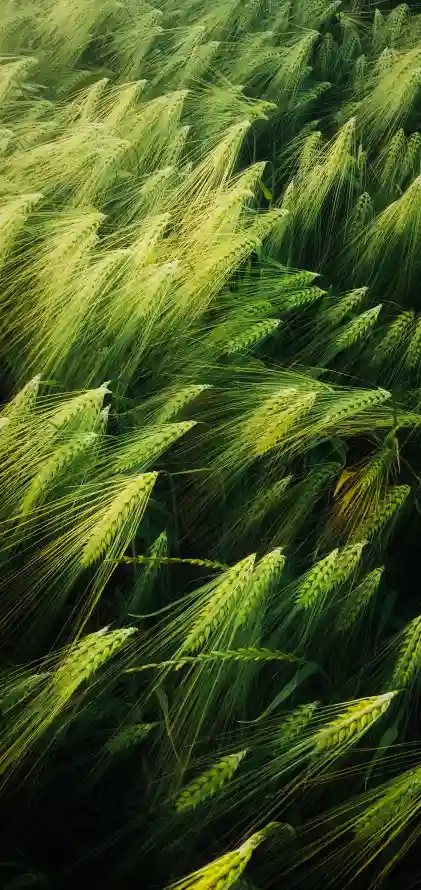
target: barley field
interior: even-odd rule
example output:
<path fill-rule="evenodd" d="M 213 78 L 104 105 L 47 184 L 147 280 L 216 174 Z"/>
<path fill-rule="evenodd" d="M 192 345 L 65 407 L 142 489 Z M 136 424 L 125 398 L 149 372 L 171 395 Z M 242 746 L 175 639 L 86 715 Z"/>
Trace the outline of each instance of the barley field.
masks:
<path fill-rule="evenodd" d="M 421 246 L 421 4 L 360 0 L 3 0 L 0 19 L 0 882 L 1 890 L 98 888 L 109 890 L 406 890 L 421 886 Z"/>

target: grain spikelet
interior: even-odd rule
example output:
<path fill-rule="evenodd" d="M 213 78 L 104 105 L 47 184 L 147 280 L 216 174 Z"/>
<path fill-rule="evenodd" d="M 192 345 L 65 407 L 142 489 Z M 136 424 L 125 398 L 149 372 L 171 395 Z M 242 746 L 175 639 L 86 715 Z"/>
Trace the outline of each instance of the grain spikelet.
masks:
<path fill-rule="evenodd" d="M 235 850 L 227 853 L 197 871 L 170 885 L 166 890 L 229 890 L 238 881 L 253 853 L 260 843 L 281 827 L 279 823 L 269 823 L 264 829 L 253 834 Z"/>
<path fill-rule="evenodd" d="M 362 287 L 349 292 L 343 295 L 339 298 L 338 302 L 333 305 L 328 307 L 323 313 L 322 321 L 324 324 L 335 325 L 339 324 L 343 319 L 347 315 L 360 307 L 366 296 L 368 288 Z"/>
<path fill-rule="evenodd" d="M 403 506 L 410 492 L 410 486 L 405 485 L 395 486 L 390 488 L 383 499 L 367 517 L 361 528 L 362 535 L 369 540 L 378 535 L 382 530 L 386 524 Z"/>
<path fill-rule="evenodd" d="M 410 135 L 407 141 L 404 165 L 404 176 L 410 176 L 415 175 L 420 168 L 420 163 L 421 135 L 418 131 Z"/>
<path fill-rule="evenodd" d="M 105 395 L 111 393 L 106 382 L 99 387 L 80 394 L 69 399 L 60 407 L 47 417 L 46 432 L 47 435 L 55 436 L 59 433 L 67 432 L 76 425 L 79 430 L 84 429 L 88 429 L 93 426 L 99 415 Z"/>
<path fill-rule="evenodd" d="M 339 632 L 346 633 L 350 631 L 368 606 L 378 590 L 384 570 L 382 567 L 374 570 L 365 576 L 361 583 L 349 593 L 342 607 L 337 620 L 336 626 Z"/>
<path fill-rule="evenodd" d="M 380 155 L 377 164 L 378 175 L 382 182 L 382 186 L 392 197 L 396 197 L 396 186 L 400 184 L 405 168 L 402 168 L 402 158 L 405 158 L 406 142 L 405 132 L 403 128 L 399 128 Z"/>
<path fill-rule="evenodd" d="M 189 810 L 194 808 L 218 792 L 222 786 L 228 782 L 237 770 L 247 751 L 245 749 L 233 754 L 225 756 L 212 767 L 208 769 L 187 785 L 180 794 L 177 799 L 175 805 L 178 812 Z"/>
<path fill-rule="evenodd" d="M 361 842 L 374 837 L 378 838 L 386 833 L 390 834 L 395 831 L 398 825 L 404 827 L 412 809 L 415 813 L 415 803 L 418 810 L 421 786 L 421 771 L 418 766 L 407 771 L 385 785 L 380 800 L 367 808 L 363 814 L 355 821 L 354 828 L 356 838 Z"/>
<path fill-rule="evenodd" d="M 237 616 L 237 626 L 244 624 L 253 611 L 260 606 L 262 599 L 269 595 L 272 588 L 281 575 L 285 562 L 285 557 L 280 548 L 276 548 L 262 558 L 255 567 L 248 586 L 244 593 L 238 607 Z"/>
<path fill-rule="evenodd" d="M 380 695 L 358 700 L 354 703 L 350 704 L 342 714 L 316 733 L 314 737 L 315 750 L 321 752 L 326 751 L 340 745 L 346 745 L 355 741 L 363 735 L 386 711 L 397 692 L 392 691 Z"/>
<path fill-rule="evenodd" d="M 415 678 L 415 674 L 419 671 L 421 654 L 421 616 L 418 616 L 411 621 L 400 635 L 401 641 L 398 658 L 395 664 L 391 681 L 394 685 L 394 688 L 408 687 Z"/>
<path fill-rule="evenodd" d="M 221 581 L 213 589 L 207 597 L 207 601 L 201 610 L 183 644 L 183 652 L 194 652 L 203 647 L 212 632 L 220 626 L 227 614 L 233 613 L 240 600 L 252 574 L 255 560 L 254 553 L 238 563 L 228 570 Z"/>
<path fill-rule="evenodd" d="M 319 705 L 319 702 L 315 701 L 300 706 L 282 720 L 277 735 L 277 743 L 287 744 L 299 738 L 302 733 L 306 729 Z"/>
<path fill-rule="evenodd" d="M 361 558 L 362 552 L 366 544 L 366 541 L 349 545 L 339 551 L 335 568 L 335 586 L 339 586 L 349 579 L 350 576 L 357 566 Z"/>
<path fill-rule="evenodd" d="M 390 12 L 385 21 L 384 25 L 385 33 L 387 33 L 391 46 L 394 47 L 399 44 L 403 29 L 409 14 L 409 6 L 405 3 L 401 3 Z"/>
<path fill-rule="evenodd" d="M 106 748 L 110 753 L 114 754 L 127 751 L 127 749 L 131 748 L 139 744 L 148 737 L 151 732 L 158 724 L 155 722 L 151 723 L 139 723 L 124 727 L 107 741 Z"/>
<path fill-rule="evenodd" d="M 84 683 L 89 682 L 100 668 L 123 648 L 136 631 L 133 627 L 111 631 L 105 628 L 100 631 L 90 634 L 68 648 L 55 670 L 47 673 L 45 682 L 41 691 L 35 690 L 35 695 L 24 709 L 15 723 L 10 737 L 6 736 L 0 763 L 1 772 L 15 766 L 19 761 L 66 707 L 77 689 Z"/>
<path fill-rule="evenodd" d="M 346 325 L 334 339 L 330 345 L 323 361 L 324 363 L 328 362 L 340 352 L 355 345 L 359 341 L 367 337 L 376 323 L 382 307 L 382 303 L 360 314 Z"/>
<path fill-rule="evenodd" d="M 116 472 L 136 469 L 145 469 L 172 445 L 197 424 L 193 421 L 176 422 L 150 428 L 150 431 L 137 435 L 128 435 L 125 442 L 118 449 L 113 458 L 113 467 Z"/>
<path fill-rule="evenodd" d="M 100 559 L 111 545 L 120 539 L 125 528 L 130 527 L 136 528 L 146 508 L 149 498 L 157 477 L 158 473 L 145 473 L 138 476 L 123 478 L 120 493 L 115 497 L 103 516 L 92 529 L 89 538 L 84 547 L 81 559 L 82 566 L 87 567 Z"/>
<path fill-rule="evenodd" d="M 315 30 L 310 30 L 300 37 L 286 49 L 282 63 L 270 86 L 269 96 L 276 98 L 280 93 L 284 92 L 288 98 L 293 97 L 298 91 L 304 77 L 307 72 L 307 61 L 310 53 L 315 43 L 319 37 L 319 32 Z"/>
<path fill-rule="evenodd" d="M 273 419 L 266 426 L 265 432 L 256 439 L 254 447 L 256 455 L 263 455 L 280 444 L 283 438 L 287 436 L 296 424 L 306 416 L 316 402 L 317 394 L 311 392 L 304 394 L 298 394 L 291 407 L 287 407 L 284 411 L 279 411 L 278 416 Z"/>
<path fill-rule="evenodd" d="M 21 504 L 20 509 L 22 513 L 27 513 L 42 502 L 50 488 L 65 471 L 80 457 L 94 445 L 98 438 L 97 433 L 88 433 L 75 437 L 65 444 L 55 449 L 50 458 L 46 460 L 42 468 L 33 479 Z"/>
<path fill-rule="evenodd" d="M 69 698 L 80 684 L 87 681 L 111 658 L 116 654 L 137 631 L 134 627 L 110 631 L 106 628 L 100 631 L 90 634 L 82 639 L 72 647 L 54 674 L 52 683 L 55 693 Z"/>
<path fill-rule="evenodd" d="M 244 330 L 243 332 L 232 338 L 223 346 L 223 353 L 227 355 L 233 355 L 249 348 L 259 343 L 278 328 L 280 323 L 279 319 L 269 319 L 263 321 L 257 322 Z"/>
<path fill-rule="evenodd" d="M 26 77 L 30 70 L 36 66 L 37 60 L 29 56 L 17 60 L 9 61 L 1 58 L 0 69 L 0 103 L 4 103 L 7 100 L 11 100 L 14 92 L 19 90 L 21 81 Z"/>
<path fill-rule="evenodd" d="M 317 287 L 309 287 L 302 290 L 297 290 L 290 294 L 285 296 L 280 305 L 280 309 L 283 311 L 288 311 L 295 310 L 308 305 L 314 303 L 323 297 L 326 292 Z"/>
<path fill-rule="evenodd" d="M 308 136 L 305 141 L 299 156 L 300 174 L 304 173 L 311 168 L 314 163 L 322 144 L 322 133 L 319 131 L 315 131 Z"/>
<path fill-rule="evenodd" d="M 332 407 L 327 411 L 322 420 L 323 426 L 334 424 L 339 424 L 348 418 L 357 415 L 390 399 L 390 392 L 380 388 L 376 390 L 365 390 L 356 391 L 352 394 L 345 395 L 334 402 Z"/>
<path fill-rule="evenodd" d="M 363 192 L 359 197 L 350 213 L 346 222 L 347 233 L 352 240 L 358 237 L 368 224 L 373 220 L 374 214 L 374 208 L 372 200 L 368 192 Z"/>
<path fill-rule="evenodd" d="M 413 340 L 410 337 L 413 325 L 414 315 L 414 311 L 406 311 L 399 314 L 388 327 L 385 334 L 374 351 L 373 358 L 374 363 L 379 363 L 386 362 L 395 355 L 398 362 L 401 358 L 401 354 L 404 354 L 409 338 L 410 340 L 409 349 Z"/>
<path fill-rule="evenodd" d="M 335 548 L 332 552 L 310 569 L 299 583 L 296 589 L 295 602 L 299 607 L 307 609 L 311 608 L 317 601 L 318 605 L 326 596 L 335 584 L 335 569 L 339 551 Z"/>

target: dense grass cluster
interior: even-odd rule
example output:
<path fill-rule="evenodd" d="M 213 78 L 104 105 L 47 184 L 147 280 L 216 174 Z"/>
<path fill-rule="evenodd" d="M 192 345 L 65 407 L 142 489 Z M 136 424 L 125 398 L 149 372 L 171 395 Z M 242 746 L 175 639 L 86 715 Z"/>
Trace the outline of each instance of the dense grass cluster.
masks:
<path fill-rule="evenodd" d="M 418 592 L 421 521 L 421 15 L 415 4 L 341 0 L 87 0 L 3 0 L 0 16 L 0 562 L 1 683 L 0 688 L 1 887 L 208 890 L 264 890 L 418 885 L 412 857 L 421 832 L 421 744 L 419 726 L 421 683 L 421 609 Z"/>

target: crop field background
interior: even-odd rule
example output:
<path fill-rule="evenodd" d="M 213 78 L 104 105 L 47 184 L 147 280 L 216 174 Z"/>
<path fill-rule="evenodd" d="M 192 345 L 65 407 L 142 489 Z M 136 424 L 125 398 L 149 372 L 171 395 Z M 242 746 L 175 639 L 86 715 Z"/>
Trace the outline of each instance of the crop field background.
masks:
<path fill-rule="evenodd" d="M 360 0 L 2 0 L 0 21 L 0 888 L 60 890 L 328 890 L 421 887 L 421 22 L 421 5 Z"/>

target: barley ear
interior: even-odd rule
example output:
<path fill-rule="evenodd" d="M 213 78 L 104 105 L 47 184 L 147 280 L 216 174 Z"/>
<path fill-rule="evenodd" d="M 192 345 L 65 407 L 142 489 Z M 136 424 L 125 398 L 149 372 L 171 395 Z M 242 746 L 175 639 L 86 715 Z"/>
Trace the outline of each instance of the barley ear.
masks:
<path fill-rule="evenodd" d="M 217 762 L 214 766 L 207 770 L 190 783 L 185 788 L 178 797 L 175 805 L 178 812 L 193 809 L 198 805 L 217 793 L 221 787 L 229 781 L 235 773 L 246 754 L 246 749 L 233 754 L 228 755 Z"/>

